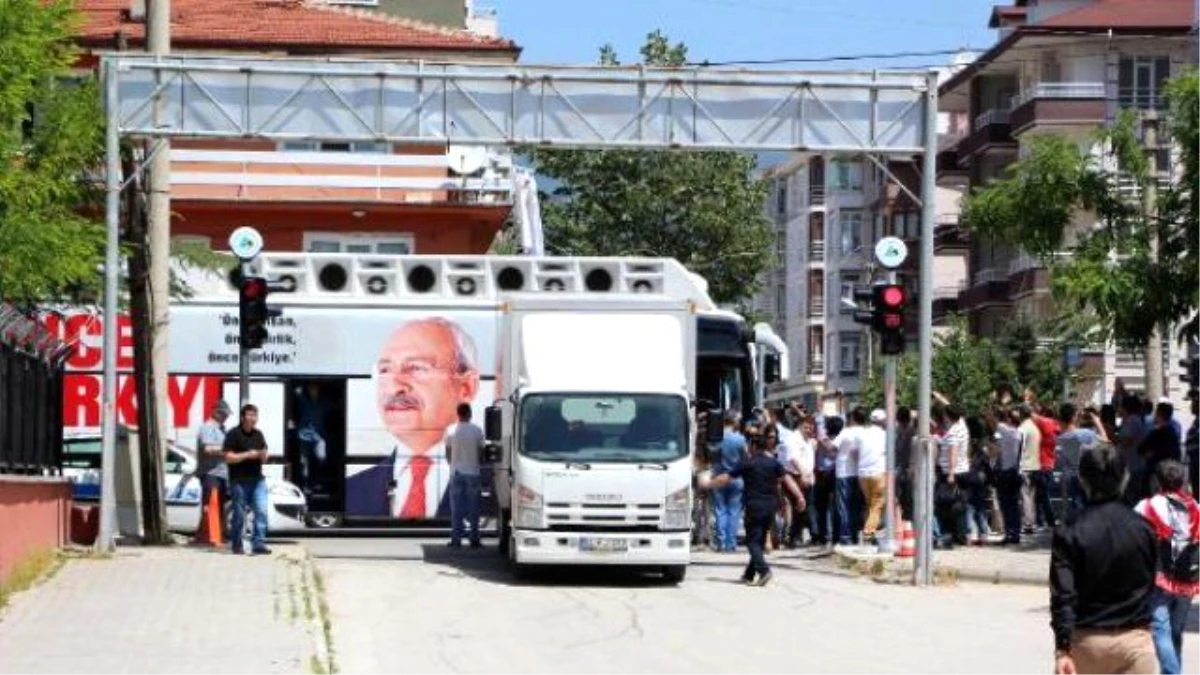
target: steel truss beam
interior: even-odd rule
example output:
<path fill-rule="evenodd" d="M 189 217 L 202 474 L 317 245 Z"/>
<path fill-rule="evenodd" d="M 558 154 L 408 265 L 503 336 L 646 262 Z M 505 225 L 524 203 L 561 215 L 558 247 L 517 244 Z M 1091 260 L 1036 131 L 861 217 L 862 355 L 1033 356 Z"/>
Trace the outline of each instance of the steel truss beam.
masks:
<path fill-rule="evenodd" d="M 919 154 L 924 148 L 923 113 L 927 85 L 924 73 L 738 71 L 700 68 L 570 67 L 241 58 L 173 57 L 157 60 L 149 55 L 107 55 L 108 72 L 117 80 L 119 133 L 124 136 L 153 137 L 308 139 L 410 143 L 530 144 L 596 148 L 666 148 L 762 151 L 806 151 L 820 153 Z M 152 114 L 161 102 L 163 125 L 154 125 Z"/>

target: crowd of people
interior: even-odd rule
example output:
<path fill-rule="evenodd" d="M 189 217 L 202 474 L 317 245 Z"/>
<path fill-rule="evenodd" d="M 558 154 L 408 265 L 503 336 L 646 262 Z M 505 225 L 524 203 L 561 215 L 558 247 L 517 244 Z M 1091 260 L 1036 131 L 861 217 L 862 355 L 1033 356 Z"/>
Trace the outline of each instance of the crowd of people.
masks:
<path fill-rule="evenodd" d="M 959 405 L 938 393 L 926 436 L 936 445 L 932 530 L 935 547 L 1019 545 L 1031 536 L 1052 531 L 1051 596 L 1057 672 L 1181 672 L 1183 627 L 1197 591 L 1197 549 L 1200 544 L 1200 508 L 1196 503 L 1200 422 L 1195 395 L 1191 399 L 1192 424 L 1185 434 L 1169 399 L 1149 400 L 1118 387 L 1110 403 L 1099 408 L 1044 404 L 1028 389 L 1019 398 L 999 391 L 985 409 L 969 416 Z M 844 417 L 810 412 L 797 403 L 756 411 L 747 419 L 726 411 L 722 442 L 697 454 L 700 494 L 697 539 L 721 553 L 737 550 L 739 527 L 744 524 L 750 561 L 742 578 L 746 583 L 762 586 L 772 578 L 764 554 L 773 547 L 830 546 L 876 543 L 886 523 L 887 414 L 853 407 Z M 894 444 L 896 506 L 901 520 L 912 520 L 920 428 L 911 409 L 897 409 Z"/>

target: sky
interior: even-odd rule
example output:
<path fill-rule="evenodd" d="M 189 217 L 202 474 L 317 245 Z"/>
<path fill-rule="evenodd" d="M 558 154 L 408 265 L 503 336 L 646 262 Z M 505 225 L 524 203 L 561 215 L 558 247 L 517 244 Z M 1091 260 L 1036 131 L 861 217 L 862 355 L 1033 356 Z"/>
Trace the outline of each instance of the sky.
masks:
<path fill-rule="evenodd" d="M 714 62 L 949 50 L 965 47 L 984 49 L 994 41 L 994 33 L 986 27 L 994 0 L 487 0 L 480 2 L 497 8 L 501 35 L 515 40 L 524 49 L 520 60 L 527 64 L 568 64 L 595 63 L 600 45 L 612 43 L 623 63 L 635 61 L 646 34 L 660 27 L 673 42 L 682 40 L 689 48 L 689 60 Z M 825 64 L 802 64 L 782 66 L 802 69 L 825 68 L 927 67 L 944 65 L 952 57 L 939 55 L 899 59 L 881 59 Z"/>

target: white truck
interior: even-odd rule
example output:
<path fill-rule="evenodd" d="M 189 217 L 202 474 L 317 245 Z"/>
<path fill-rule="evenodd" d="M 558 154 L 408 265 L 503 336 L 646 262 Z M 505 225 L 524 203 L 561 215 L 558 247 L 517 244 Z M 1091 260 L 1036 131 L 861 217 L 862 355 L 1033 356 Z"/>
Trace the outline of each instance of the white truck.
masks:
<path fill-rule="evenodd" d="M 692 451 L 695 435 L 696 309 L 692 300 L 621 293 L 582 300 L 517 296 L 505 303 L 502 312 L 497 402 L 486 410 L 486 436 L 493 445 L 501 523 L 500 544 L 518 575 L 539 564 L 615 564 L 658 568 L 674 584 L 684 579 L 690 555 L 692 495 Z"/>

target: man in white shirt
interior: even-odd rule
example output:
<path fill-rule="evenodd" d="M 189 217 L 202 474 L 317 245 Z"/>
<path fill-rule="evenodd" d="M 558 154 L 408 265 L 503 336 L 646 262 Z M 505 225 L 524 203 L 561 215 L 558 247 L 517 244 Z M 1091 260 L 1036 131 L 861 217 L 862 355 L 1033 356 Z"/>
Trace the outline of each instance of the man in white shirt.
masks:
<path fill-rule="evenodd" d="M 1021 420 L 1015 410 L 1005 410 L 995 422 L 996 431 L 994 437 L 998 446 L 998 463 L 997 490 L 1005 535 L 1003 545 L 1020 544 L 1022 520 L 1021 495 L 1023 483 L 1021 469 L 1024 435 L 1018 428 Z"/>
<path fill-rule="evenodd" d="M 346 512 L 351 515 L 420 520 L 448 514 L 448 502 L 444 498 L 450 472 L 433 469 L 444 459 L 442 451 L 448 428 L 456 422 L 458 405 L 473 402 L 479 387 L 480 378 L 474 341 L 458 324 L 442 317 L 431 317 L 406 323 L 392 334 L 382 349 L 375 367 L 376 396 L 381 423 L 397 441 L 389 458 L 376 465 L 347 476 Z"/>
<path fill-rule="evenodd" d="M 484 445 L 484 435 L 482 430 L 471 422 L 472 410 L 468 403 L 460 403 L 457 410 L 458 422 L 446 445 L 451 471 L 449 487 L 450 493 L 450 508 L 452 528 L 449 547 L 460 548 L 464 529 L 464 522 L 470 527 L 470 548 L 480 548 L 479 525 L 482 488 L 480 470 L 480 459 Z"/>
<path fill-rule="evenodd" d="M 858 459 L 858 477 L 865 503 L 866 518 L 863 530 L 864 536 L 873 538 L 881 525 L 884 511 L 886 496 L 886 433 L 883 427 L 886 421 L 886 413 L 882 410 L 876 409 L 870 415 L 870 426 L 862 428 Z"/>
<path fill-rule="evenodd" d="M 867 419 L 866 412 L 859 406 L 850 412 L 847 425 L 832 442 L 836 450 L 836 476 L 835 499 L 838 521 L 838 530 L 835 534 L 837 544 L 848 545 L 855 543 L 862 521 L 861 508 L 862 501 L 861 490 L 858 480 L 858 460 L 862 436 Z"/>
<path fill-rule="evenodd" d="M 967 543 L 968 530 L 973 519 L 973 511 L 969 502 L 965 497 L 965 492 L 970 489 L 970 458 L 969 453 L 970 435 L 961 409 L 954 405 L 947 405 L 945 415 L 950 425 L 946 432 L 941 438 L 939 443 L 938 466 L 940 470 L 939 481 L 958 488 L 955 504 L 945 512 L 939 527 L 944 539 L 952 539 L 961 544 Z"/>

